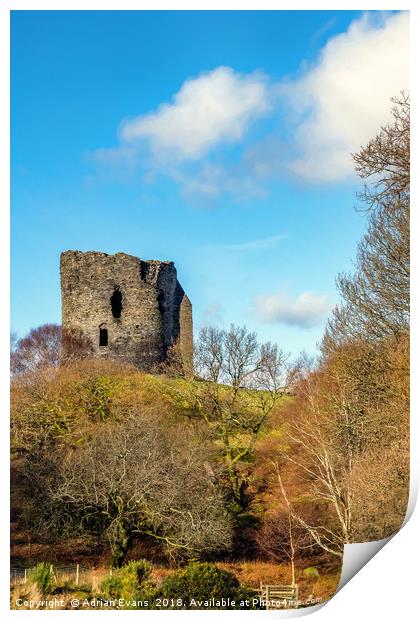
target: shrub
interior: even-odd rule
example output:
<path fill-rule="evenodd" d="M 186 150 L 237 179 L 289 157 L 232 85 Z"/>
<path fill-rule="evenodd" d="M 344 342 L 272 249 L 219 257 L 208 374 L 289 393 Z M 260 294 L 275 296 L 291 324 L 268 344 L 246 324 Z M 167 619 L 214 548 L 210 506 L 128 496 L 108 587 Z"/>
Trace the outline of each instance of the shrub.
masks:
<path fill-rule="evenodd" d="M 142 589 L 151 573 L 151 565 L 145 560 L 134 560 L 129 562 L 118 571 L 118 575 L 120 579 L 122 588 L 122 596 L 127 599 L 131 598 L 135 598 L 140 594 Z"/>
<path fill-rule="evenodd" d="M 90 378 L 84 381 L 80 385 L 81 407 L 85 414 L 93 421 L 106 421 L 110 416 L 112 399 L 118 384 L 118 380 L 114 377 L 102 375 Z"/>
<path fill-rule="evenodd" d="M 117 598 L 121 596 L 122 589 L 122 585 L 121 580 L 118 576 L 112 575 L 101 582 L 100 587 L 101 592 L 109 598 Z"/>
<path fill-rule="evenodd" d="M 319 573 L 316 567 L 308 567 L 303 570 L 303 572 L 305 577 L 311 580 L 315 580 L 319 578 Z"/>
<path fill-rule="evenodd" d="M 145 560 L 134 560 L 127 563 L 126 565 L 114 572 L 114 574 L 103 581 L 100 586 L 101 592 L 110 598 L 123 598 L 127 600 L 147 600 L 152 601 L 157 595 L 156 585 L 150 580 L 151 570 L 151 565 Z"/>
<path fill-rule="evenodd" d="M 229 598 L 237 603 L 248 598 L 250 593 L 248 589 L 241 586 L 235 575 L 225 570 L 219 568 L 209 563 L 191 562 L 186 568 L 177 570 L 173 574 L 166 578 L 162 585 L 162 596 L 169 598 L 182 598 L 186 607 L 191 607 L 191 599 L 195 599 L 198 601 L 214 598 L 216 599 Z"/>
<path fill-rule="evenodd" d="M 37 586 L 39 590 L 42 594 L 49 594 L 52 590 L 52 578 L 51 565 L 47 563 L 40 562 L 33 568 L 29 570 L 28 577 L 29 581 Z"/>

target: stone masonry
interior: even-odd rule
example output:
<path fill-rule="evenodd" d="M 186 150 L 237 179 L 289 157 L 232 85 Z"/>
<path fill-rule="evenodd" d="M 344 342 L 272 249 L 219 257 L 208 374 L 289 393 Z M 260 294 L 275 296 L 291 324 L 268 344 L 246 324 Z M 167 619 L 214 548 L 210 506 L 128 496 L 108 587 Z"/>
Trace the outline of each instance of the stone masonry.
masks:
<path fill-rule="evenodd" d="M 132 364 L 145 371 L 150 371 L 158 364 L 165 361 L 169 347 L 177 342 L 185 370 L 191 373 L 193 344 L 192 333 L 192 306 L 177 279 L 177 273 L 173 262 L 145 260 L 122 253 L 111 255 L 99 252 L 66 251 L 61 254 L 60 265 L 62 304 L 62 327 L 80 329 L 92 342 L 95 357 L 117 358 Z"/>

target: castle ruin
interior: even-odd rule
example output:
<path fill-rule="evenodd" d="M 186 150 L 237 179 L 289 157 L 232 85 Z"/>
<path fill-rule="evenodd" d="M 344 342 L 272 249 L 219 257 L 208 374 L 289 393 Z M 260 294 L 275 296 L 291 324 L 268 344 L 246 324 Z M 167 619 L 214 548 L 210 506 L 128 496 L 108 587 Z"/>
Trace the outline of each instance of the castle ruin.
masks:
<path fill-rule="evenodd" d="M 166 360 L 169 348 L 176 343 L 186 372 L 191 372 L 193 347 L 192 330 L 192 306 L 177 278 L 177 273 L 173 262 L 145 260 L 122 253 L 111 255 L 99 252 L 66 251 L 61 254 L 60 263 L 62 305 L 62 329 L 79 329 L 92 342 L 94 356 L 104 358 L 117 358 L 134 365 L 145 371 L 150 371 Z"/>

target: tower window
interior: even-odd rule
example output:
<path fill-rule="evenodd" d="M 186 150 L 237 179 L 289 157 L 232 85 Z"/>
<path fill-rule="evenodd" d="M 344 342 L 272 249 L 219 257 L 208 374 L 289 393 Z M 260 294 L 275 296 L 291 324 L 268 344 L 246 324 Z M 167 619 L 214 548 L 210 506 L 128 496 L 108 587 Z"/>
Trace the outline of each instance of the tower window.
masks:
<path fill-rule="evenodd" d="M 140 268 L 140 276 L 141 280 L 145 281 L 147 277 L 148 269 L 148 263 L 144 262 L 146 261 L 141 261 Z"/>
<path fill-rule="evenodd" d="M 121 317 L 122 305 L 122 295 L 120 290 L 119 287 L 116 287 L 110 299 L 111 303 L 112 314 L 114 318 L 119 318 Z"/>
<path fill-rule="evenodd" d="M 104 346 L 108 346 L 108 330 L 105 328 L 100 327 L 99 332 L 99 346 L 104 347 Z"/>

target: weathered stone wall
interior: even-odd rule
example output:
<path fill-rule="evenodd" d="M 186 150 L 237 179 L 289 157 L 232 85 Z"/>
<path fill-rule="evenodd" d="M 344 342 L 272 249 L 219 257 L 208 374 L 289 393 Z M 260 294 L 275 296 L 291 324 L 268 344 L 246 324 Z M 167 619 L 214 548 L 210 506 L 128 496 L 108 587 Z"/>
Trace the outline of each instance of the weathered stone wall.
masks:
<path fill-rule="evenodd" d="M 192 310 L 192 305 L 189 299 L 183 290 L 179 283 L 177 283 L 174 298 L 174 340 L 179 343 L 179 348 L 185 370 L 187 374 L 193 374 L 193 333 Z"/>
<path fill-rule="evenodd" d="M 146 371 L 165 360 L 167 350 L 175 341 L 179 342 L 186 370 L 192 369 L 192 309 L 189 301 L 178 281 L 175 267 L 172 262 L 144 261 L 136 257 L 121 253 L 113 255 L 97 252 L 66 251 L 62 253 L 60 264 L 62 300 L 62 324 L 64 328 L 79 328 L 91 340 L 95 355 L 102 357 L 118 358 L 133 364 Z"/>

